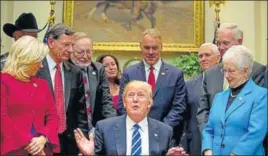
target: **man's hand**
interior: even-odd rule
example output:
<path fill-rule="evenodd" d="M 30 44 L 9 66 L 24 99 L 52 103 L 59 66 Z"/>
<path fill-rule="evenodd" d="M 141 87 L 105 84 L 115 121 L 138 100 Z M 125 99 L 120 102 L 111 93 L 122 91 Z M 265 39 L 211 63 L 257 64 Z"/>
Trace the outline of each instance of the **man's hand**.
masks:
<path fill-rule="evenodd" d="M 177 156 L 186 156 L 186 153 L 182 147 L 173 147 L 169 149 L 167 155 L 170 156 L 174 156 L 172 155 Z"/>
<path fill-rule="evenodd" d="M 41 136 L 32 138 L 31 142 L 24 148 L 26 151 L 33 155 L 44 155 L 44 151 L 43 150 L 45 145 L 47 141 L 45 137 L 42 134 Z"/>
<path fill-rule="evenodd" d="M 212 150 L 205 150 L 204 153 L 205 156 L 212 156 L 213 154 Z"/>
<path fill-rule="evenodd" d="M 85 137 L 81 130 L 79 128 L 75 130 L 74 131 L 75 139 L 78 147 L 84 156 L 85 155 L 93 155 L 94 153 L 94 137 L 93 133 L 90 133 L 89 136 L 89 140 Z"/>

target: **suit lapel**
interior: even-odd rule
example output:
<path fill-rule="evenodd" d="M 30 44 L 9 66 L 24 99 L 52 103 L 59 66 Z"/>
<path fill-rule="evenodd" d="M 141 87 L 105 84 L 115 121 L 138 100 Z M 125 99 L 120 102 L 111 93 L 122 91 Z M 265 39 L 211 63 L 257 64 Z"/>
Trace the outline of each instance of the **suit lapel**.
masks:
<path fill-rule="evenodd" d="M 155 96 L 157 92 L 161 87 L 164 83 L 165 85 L 166 79 L 167 81 L 166 77 L 168 76 L 168 68 L 166 67 L 164 62 L 162 60 L 162 63 L 158 76 L 155 89 L 153 93 L 153 97 Z"/>
<path fill-rule="evenodd" d="M 95 104 L 95 98 L 97 89 L 98 79 L 97 81 L 98 74 L 97 76 L 98 72 L 96 72 L 92 66 L 91 64 L 88 68 L 88 80 L 89 78 L 88 82 L 90 95 L 90 102 L 92 113 L 92 115 L 94 110 Z"/>
<path fill-rule="evenodd" d="M 237 109 L 243 104 L 245 103 L 245 99 L 248 93 L 249 94 L 251 92 L 253 87 L 254 87 L 251 79 L 250 79 L 238 95 L 228 109 L 225 115 L 225 120 L 227 120 L 227 119 L 230 115 L 232 113 Z"/>
<path fill-rule="evenodd" d="M 50 89 L 52 93 L 54 99 L 54 91 L 52 81 L 50 74 L 49 68 L 48 65 L 47 60 L 45 57 L 42 61 L 43 67 L 42 69 L 41 67 L 37 74 L 37 76 L 46 80 L 47 80 L 48 84 L 49 82 Z"/>
<path fill-rule="evenodd" d="M 64 62 L 63 62 L 64 78 L 64 87 L 65 103 L 65 107 L 66 105 L 65 109 L 68 110 L 69 101 L 71 89 L 71 82 L 72 82 L 71 78 L 73 73 L 71 71 L 70 67 Z"/>
<path fill-rule="evenodd" d="M 219 67 L 219 70 L 216 71 L 219 72 L 215 74 L 215 77 L 216 83 L 220 84 L 222 86 L 219 86 L 219 91 L 223 91 L 224 77 L 224 75 L 221 71 L 223 67 L 223 65 L 221 62 L 218 67 Z M 217 83 L 220 82 L 222 83 Z"/>
<path fill-rule="evenodd" d="M 145 81 L 146 83 L 146 76 L 145 69 L 143 61 L 141 61 L 137 67 L 136 73 L 137 75 L 137 80 Z"/>
<path fill-rule="evenodd" d="M 157 127 L 157 124 L 153 124 L 152 122 L 154 121 L 149 118 L 148 119 L 148 125 L 149 141 L 149 155 L 155 155 L 159 154 L 159 147 L 160 149 L 159 145 L 160 147 L 159 141 L 160 143 L 159 136 L 160 138 L 159 134 L 159 131 Z"/>
<path fill-rule="evenodd" d="M 117 154 L 120 155 L 126 155 L 126 115 L 122 116 L 118 122 L 114 125 L 113 132 L 115 143 L 116 148 L 117 150 Z"/>
<path fill-rule="evenodd" d="M 222 98 L 222 99 L 218 100 L 222 102 L 223 103 L 219 103 L 220 105 L 219 104 L 220 110 L 223 110 L 219 112 L 221 112 L 221 113 L 220 117 L 221 115 L 221 121 L 224 126 L 225 120 L 226 113 L 225 110 L 227 106 L 228 101 L 231 89 L 230 88 L 225 91 L 224 92 Z"/>

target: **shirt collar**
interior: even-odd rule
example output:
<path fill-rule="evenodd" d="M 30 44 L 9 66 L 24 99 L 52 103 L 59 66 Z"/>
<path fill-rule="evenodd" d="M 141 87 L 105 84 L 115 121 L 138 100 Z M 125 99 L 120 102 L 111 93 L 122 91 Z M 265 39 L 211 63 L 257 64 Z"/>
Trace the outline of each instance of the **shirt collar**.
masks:
<path fill-rule="evenodd" d="M 135 122 L 127 115 L 126 119 L 127 123 L 127 129 L 128 131 L 132 129 L 135 124 L 138 124 L 140 127 L 142 132 L 143 130 L 144 132 L 144 127 L 145 129 L 148 125 L 148 121 L 147 116 L 141 121 L 138 123 Z"/>
<path fill-rule="evenodd" d="M 161 59 L 159 59 L 153 66 L 156 71 L 160 71 L 160 66 L 161 68 L 162 63 Z M 145 68 L 145 71 L 149 71 L 149 68 L 152 66 L 148 64 L 144 61 L 146 60 L 143 60 Z"/>
<path fill-rule="evenodd" d="M 54 70 L 56 65 L 55 61 L 53 60 L 49 54 L 46 56 L 46 57 L 48 64 L 48 66 L 50 70 Z M 62 71 L 63 67 L 63 63 L 62 62 L 58 65 L 60 65 Z"/>

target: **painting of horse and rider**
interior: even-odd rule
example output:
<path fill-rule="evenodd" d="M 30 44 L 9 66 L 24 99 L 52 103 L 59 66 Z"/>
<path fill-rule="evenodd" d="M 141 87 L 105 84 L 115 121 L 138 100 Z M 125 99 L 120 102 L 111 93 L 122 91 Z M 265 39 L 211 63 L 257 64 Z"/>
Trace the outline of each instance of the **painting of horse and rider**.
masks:
<path fill-rule="evenodd" d="M 156 28 L 160 30 L 163 40 L 167 43 L 193 43 L 195 39 L 195 31 L 192 31 L 196 28 L 195 17 L 195 10 L 194 1 L 172 1 L 168 0 L 158 1 L 149 1 L 129 0 L 125 1 L 119 0 L 103 0 L 99 1 L 74 1 L 73 12 L 72 25 L 75 30 L 85 32 L 97 42 L 136 42 L 140 40 L 141 33 L 147 28 Z"/>

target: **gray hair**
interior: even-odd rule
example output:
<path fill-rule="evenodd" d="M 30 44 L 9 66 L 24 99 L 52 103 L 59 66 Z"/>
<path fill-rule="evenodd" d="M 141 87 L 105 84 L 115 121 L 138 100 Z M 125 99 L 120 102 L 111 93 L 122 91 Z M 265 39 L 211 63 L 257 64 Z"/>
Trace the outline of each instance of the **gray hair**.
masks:
<path fill-rule="evenodd" d="M 52 38 L 54 39 L 58 39 L 59 36 L 63 34 L 70 36 L 74 34 L 75 32 L 76 31 L 72 30 L 72 28 L 68 26 L 61 23 L 59 23 L 54 25 L 48 30 L 47 35 L 47 36 Z"/>
<path fill-rule="evenodd" d="M 226 52 L 223 56 L 223 62 L 227 61 L 228 60 L 233 60 L 235 61 L 231 61 L 235 64 L 241 69 L 246 68 L 248 68 L 249 75 L 251 74 L 253 66 L 253 57 L 250 50 L 244 46 L 242 45 L 234 45 L 226 51 Z"/>
<path fill-rule="evenodd" d="M 203 43 L 200 47 L 199 49 L 207 47 L 212 49 L 210 50 L 212 50 L 214 54 L 220 54 L 219 50 L 217 46 L 218 45 L 216 45 L 212 43 Z"/>
<path fill-rule="evenodd" d="M 227 29 L 233 30 L 232 31 L 232 33 L 235 39 L 235 40 L 242 39 L 243 37 L 243 32 L 238 26 L 236 23 L 222 23 L 220 27 L 220 28 L 216 31 L 221 32 Z"/>
<path fill-rule="evenodd" d="M 93 46 L 92 38 L 91 40 L 90 36 L 89 38 L 86 33 L 82 32 L 75 32 L 74 35 L 75 36 L 75 40 L 78 40 L 83 38 L 87 38 Z"/>

